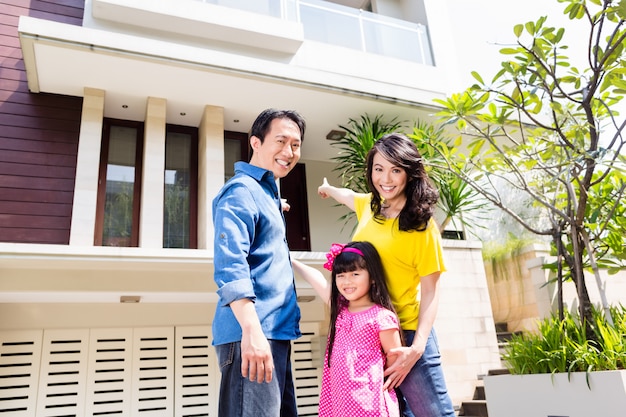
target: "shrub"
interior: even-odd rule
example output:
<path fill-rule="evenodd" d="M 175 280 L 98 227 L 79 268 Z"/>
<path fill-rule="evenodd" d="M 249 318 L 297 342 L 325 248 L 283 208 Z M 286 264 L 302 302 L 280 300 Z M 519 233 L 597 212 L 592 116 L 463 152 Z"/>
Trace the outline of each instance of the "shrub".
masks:
<path fill-rule="evenodd" d="M 522 374 L 586 372 L 608 370 L 626 369 L 626 308 L 621 305 L 609 307 L 614 323 L 610 324 L 603 313 L 599 309 L 593 308 L 593 321 L 590 325 L 594 332 L 594 337 L 585 337 L 585 326 L 578 316 L 566 311 L 562 321 L 555 315 L 540 321 L 538 332 L 514 335 L 504 350 L 503 358 L 505 365 L 512 374 Z"/>

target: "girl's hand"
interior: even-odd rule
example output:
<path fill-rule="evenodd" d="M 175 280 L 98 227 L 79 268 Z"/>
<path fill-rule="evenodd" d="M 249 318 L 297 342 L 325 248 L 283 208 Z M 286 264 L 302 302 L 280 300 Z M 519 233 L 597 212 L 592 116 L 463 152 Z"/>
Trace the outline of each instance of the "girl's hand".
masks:
<path fill-rule="evenodd" d="M 401 385 L 404 380 L 415 364 L 421 357 L 423 355 L 424 349 L 419 350 L 416 346 L 411 347 L 400 347 L 392 349 L 388 352 L 387 357 L 392 363 L 385 371 L 383 375 L 387 377 L 384 385 L 384 389 L 394 389 Z"/>

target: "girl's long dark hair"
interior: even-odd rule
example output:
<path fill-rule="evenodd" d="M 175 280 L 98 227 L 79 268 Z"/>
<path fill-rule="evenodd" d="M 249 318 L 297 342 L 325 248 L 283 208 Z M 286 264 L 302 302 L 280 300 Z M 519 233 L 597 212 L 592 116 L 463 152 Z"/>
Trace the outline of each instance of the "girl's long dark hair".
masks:
<path fill-rule="evenodd" d="M 333 264 L 330 303 L 330 319 L 328 343 L 328 358 L 327 363 L 330 368 L 332 350 L 336 332 L 336 321 L 338 317 L 341 306 L 346 304 L 347 302 L 339 292 L 336 282 L 336 275 L 347 272 L 352 272 L 358 269 L 364 269 L 368 271 L 371 284 L 370 283 L 369 296 L 373 302 L 395 313 L 395 311 L 386 284 L 385 275 L 380 256 L 375 248 L 371 243 L 364 241 L 354 241 L 347 244 L 344 249 L 352 247 L 361 251 L 363 255 L 352 252 L 342 251 L 335 259 Z"/>
<path fill-rule="evenodd" d="M 407 184 L 404 192 L 407 198 L 405 205 L 398 216 L 399 230 L 404 231 L 421 231 L 425 230 L 431 217 L 432 217 L 439 197 L 439 193 L 432 183 L 424 167 L 422 158 L 415 144 L 403 134 L 391 133 L 384 136 L 377 140 L 367 156 L 366 161 L 367 165 L 366 176 L 369 189 L 372 194 L 371 209 L 375 220 L 381 221 L 385 218 L 381 213 L 382 200 L 372 181 L 373 160 L 375 155 L 379 154 L 393 165 L 403 169 L 407 175 Z"/>

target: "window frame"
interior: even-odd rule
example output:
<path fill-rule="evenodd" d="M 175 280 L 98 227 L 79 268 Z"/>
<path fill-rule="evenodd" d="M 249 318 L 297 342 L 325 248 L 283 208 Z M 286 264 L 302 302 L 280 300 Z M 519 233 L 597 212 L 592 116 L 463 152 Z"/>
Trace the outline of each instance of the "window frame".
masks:
<path fill-rule="evenodd" d="M 199 141 L 198 128 L 180 125 L 166 124 L 166 142 L 168 132 L 174 133 L 189 134 L 191 138 L 190 159 L 190 181 L 189 188 L 190 186 L 189 198 L 190 196 L 189 207 L 190 211 L 189 216 L 189 245 L 188 249 L 197 249 L 198 235 L 198 159 Z M 163 174 L 165 176 L 165 166 Z M 163 185 L 165 186 L 165 180 Z"/>
<path fill-rule="evenodd" d="M 141 190 L 143 166 L 144 122 L 108 118 L 104 118 L 102 136 L 100 158 L 100 163 L 98 175 L 98 183 L 95 226 L 94 246 L 103 246 L 104 219 L 104 215 L 106 195 L 106 181 L 108 162 L 111 128 L 113 126 L 119 126 L 123 127 L 136 128 L 135 169 L 135 174 L 133 190 L 133 208 L 130 247 L 139 247 L 139 222 L 141 203 Z"/>

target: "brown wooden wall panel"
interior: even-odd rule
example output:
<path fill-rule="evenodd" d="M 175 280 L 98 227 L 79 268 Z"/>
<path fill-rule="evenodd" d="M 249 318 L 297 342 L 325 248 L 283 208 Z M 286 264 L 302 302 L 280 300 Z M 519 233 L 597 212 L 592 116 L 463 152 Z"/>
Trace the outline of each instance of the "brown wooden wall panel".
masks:
<path fill-rule="evenodd" d="M 53 217 L 59 217 L 68 218 L 71 214 L 71 208 L 64 204 L 48 204 L 44 205 L 39 203 L 19 202 L 6 202 L 0 201 L 0 212 L 7 213 L 17 213 L 17 215 L 22 216 L 27 215 L 42 216 L 46 218 Z M 59 224 L 56 221 L 55 224 Z"/>
<path fill-rule="evenodd" d="M 74 179 L 68 179 L 46 178 L 41 177 L 37 178 L 16 176 L 14 175 L 0 175 L 0 186 L 10 188 L 16 188 L 26 192 L 30 190 L 73 191 L 74 183 Z"/>
<path fill-rule="evenodd" d="M 74 166 L 76 162 L 76 144 L 50 141 L 45 141 L 37 142 L 26 140 L 16 139 L 0 138 L 0 147 L 3 151 L 0 155 L 0 161 L 9 161 L 40 165 L 51 165 Z"/>
<path fill-rule="evenodd" d="M 26 177 L 32 177 L 34 178 L 39 177 L 43 172 L 47 176 L 51 176 L 57 178 L 61 178 L 74 179 L 75 172 L 75 168 L 73 167 L 49 166 L 51 165 L 43 166 L 33 164 L 29 164 L 15 161 L 17 162 L 0 162 L 0 175 L 12 175 Z"/>
<path fill-rule="evenodd" d="M 0 241 L 5 241 L 4 237 L 11 237 L 10 242 L 46 244 L 56 244 L 63 241 L 69 241 L 69 227 L 67 230 L 63 229 L 59 229 L 37 228 L 33 226 L 26 228 L 17 229 L 13 228 L 5 228 L 0 225 Z M 24 219 L 24 223 L 28 223 L 28 221 Z"/>
<path fill-rule="evenodd" d="M 72 198 L 73 193 L 72 191 L 46 190 L 30 190 L 26 193 L 24 190 L 15 188 L 0 188 L 0 195 L 4 196 L 4 201 L 13 201 L 18 202 L 22 201 L 29 202 L 50 203 L 65 204 L 68 198 Z"/>
<path fill-rule="evenodd" d="M 65 218 L 46 215 L 45 216 L 29 215 L 26 214 L 13 216 L 0 214 L 0 228 L 7 230 L 14 229 L 14 223 L 17 218 L 22 223 L 28 224 L 32 229 L 45 229 L 60 230 L 67 229 L 69 234 L 70 218 L 65 217 Z"/>
<path fill-rule="evenodd" d="M 69 239 L 82 101 L 81 97 L 71 97 L 48 94 L 33 94 L 29 92 L 17 31 L 19 16 L 29 16 L 68 24 L 81 25 L 84 6 L 83 0 L 0 0 L 0 242 L 68 244 Z"/>

